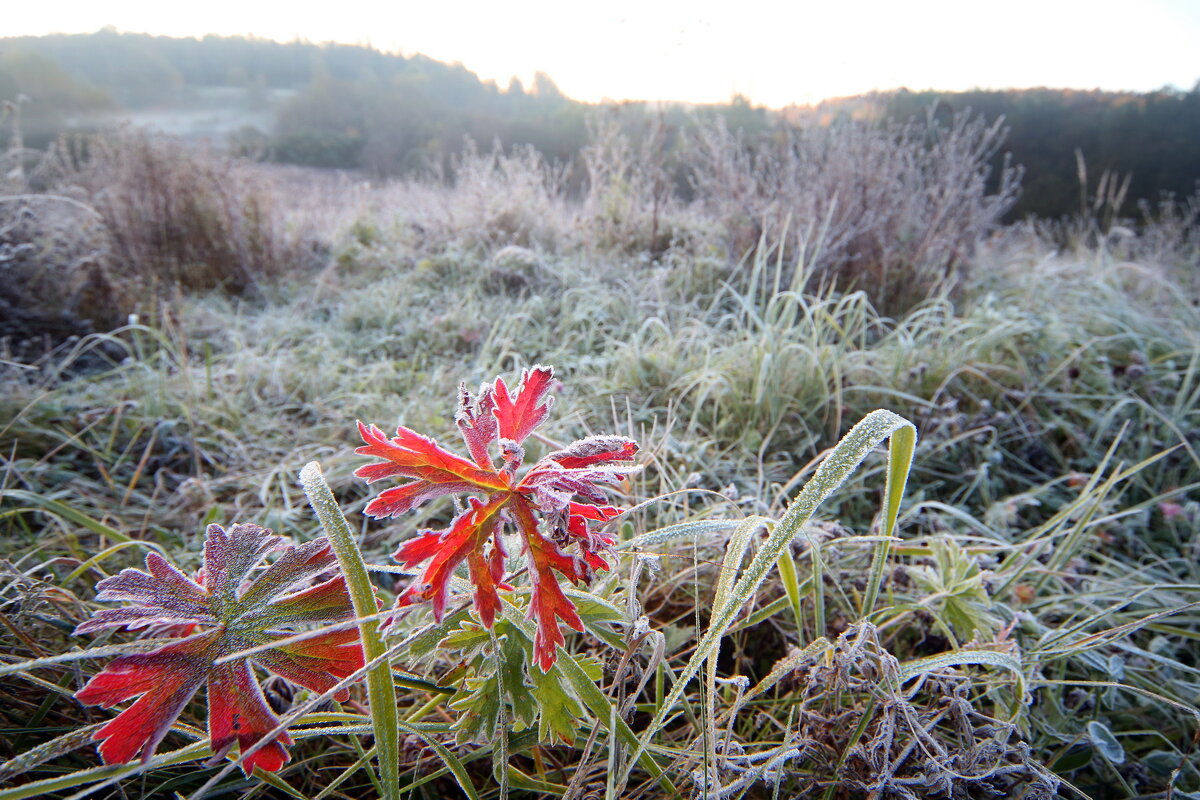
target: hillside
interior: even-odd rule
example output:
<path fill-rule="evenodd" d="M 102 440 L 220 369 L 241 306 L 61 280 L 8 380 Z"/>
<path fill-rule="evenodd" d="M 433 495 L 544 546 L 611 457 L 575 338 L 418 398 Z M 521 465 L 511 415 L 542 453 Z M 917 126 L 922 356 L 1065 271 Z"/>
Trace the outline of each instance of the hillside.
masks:
<path fill-rule="evenodd" d="M 598 109 L 566 98 L 544 73 L 528 88 L 515 81 L 503 89 L 462 67 L 419 56 L 407 57 L 356 45 L 285 43 L 243 37 L 170 38 L 103 30 L 93 34 L 0 38 L 0 100 L 28 99 L 20 109 L 25 142 L 40 149 L 63 130 L 105 127 L 123 118 L 181 135 L 217 139 L 241 153 L 288 163 L 367 170 L 382 176 L 446 167 L 469 139 L 481 145 L 532 146 L 551 159 L 576 163 Z M 829 101 L 812 108 L 769 111 L 737 96 L 728 104 L 698 108 L 674 104 L 628 103 L 602 110 L 618 116 L 626 131 L 659 150 L 667 165 L 697 119 L 719 117 L 751 143 L 794 125 L 826 124 L 844 115 L 878 122 L 924 116 L 933 105 L 942 120 L 967 107 L 991 120 L 1002 118 L 1010 133 L 992 165 L 997 177 L 1006 158 L 1025 169 L 1025 191 L 1008 218 L 1078 214 L 1082 205 L 1078 152 L 1086 165 L 1088 205 L 1108 206 L 1108 216 L 1139 215 L 1138 202 L 1156 204 L 1164 193 L 1187 197 L 1200 179 L 1200 86 L 1190 91 L 1166 90 L 1144 94 L 1044 89 L 952 93 L 895 91 Z M 677 164 L 670 177 L 683 188 L 689 185 L 691 175 Z"/>

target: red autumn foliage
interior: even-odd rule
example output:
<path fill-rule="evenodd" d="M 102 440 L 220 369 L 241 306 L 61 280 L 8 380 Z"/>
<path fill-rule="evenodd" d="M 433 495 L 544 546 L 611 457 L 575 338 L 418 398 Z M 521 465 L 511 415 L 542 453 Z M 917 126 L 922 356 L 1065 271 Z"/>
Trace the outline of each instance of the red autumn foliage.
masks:
<path fill-rule="evenodd" d="M 401 606 L 430 599 L 437 620 L 444 616 L 451 575 L 465 561 L 474 587 L 474 605 L 484 625 L 491 627 L 501 606 L 498 590 L 513 588 L 504 583 L 505 565 L 504 532 L 513 531 L 520 537 L 533 586 L 529 614 L 536 624 L 535 652 L 538 665 L 547 672 L 557 660 L 556 647 L 564 643 L 558 620 L 581 632 L 584 628 L 574 605 L 560 588 L 557 573 L 576 583 L 584 583 L 609 566 L 602 554 L 615 540 L 597 529 L 621 511 L 607 502 L 604 486 L 614 484 L 639 467 L 630 464 L 639 449 L 634 441 L 618 436 L 591 436 L 544 457 L 518 477 L 524 457 L 523 441 L 547 418 L 552 402 L 553 373 L 550 367 L 536 366 L 525 371 L 515 393 L 499 377 L 474 396 L 461 386 L 456 422 L 471 459 L 446 451 L 434 440 L 401 426 L 390 440 L 377 426 L 358 424 L 365 445 L 355 451 L 382 461 L 359 468 L 355 474 L 371 482 L 393 476 L 410 481 L 386 490 L 368 504 L 364 513 L 374 517 L 398 516 L 431 499 L 446 495 L 468 495 L 467 505 L 444 531 L 427 531 L 402 545 L 393 557 L 406 566 L 427 563 L 422 576 L 398 599 Z"/>
<path fill-rule="evenodd" d="M 237 743 L 243 753 L 279 725 L 279 719 L 267 704 L 250 662 L 315 692 L 325 692 L 364 665 L 357 629 L 326 632 L 298 642 L 275 646 L 217 665 L 219 658 L 286 638 L 305 626 L 354 619 L 354 614 L 342 575 L 329 576 L 337 561 L 324 537 L 295 547 L 254 523 L 235 525 L 227 532 L 216 524 L 208 525 L 201 581 L 192 580 L 155 552 L 146 556 L 146 572 L 130 568 L 100 582 L 97 600 L 126 602 L 125 606 L 101 610 L 75 630 L 77 634 L 106 628 L 147 629 L 181 638 L 156 650 L 117 657 L 75 695 L 81 703 L 110 707 L 135 697 L 139 699 L 94 734 L 104 763 L 124 763 L 139 756 L 147 761 L 200 686 L 207 683 L 209 731 L 214 758 L 220 758 Z M 241 763 L 247 775 L 256 767 L 275 772 L 287 761 L 291 738 L 284 731 Z M 273 551 L 281 551 L 279 558 L 252 578 L 251 572 Z M 349 695 L 344 688 L 334 696 L 345 701 Z"/>

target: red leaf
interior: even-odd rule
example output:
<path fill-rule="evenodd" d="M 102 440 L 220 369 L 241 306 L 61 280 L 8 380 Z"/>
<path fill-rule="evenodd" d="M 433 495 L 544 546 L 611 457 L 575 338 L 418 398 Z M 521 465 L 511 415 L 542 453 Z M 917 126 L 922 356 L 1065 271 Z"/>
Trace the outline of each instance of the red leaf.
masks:
<path fill-rule="evenodd" d="M 376 518 L 391 516 L 397 516 L 422 504 L 427 500 L 448 494 L 458 494 L 472 492 L 477 488 L 470 483 L 432 485 L 426 482 L 420 481 L 386 490 L 368 504 L 364 510 L 364 514 Z"/>
<path fill-rule="evenodd" d="M 571 517 L 583 520 L 591 520 L 604 522 L 612 519 L 623 513 L 622 509 L 607 505 L 601 506 L 571 502 L 568 507 Z"/>
<path fill-rule="evenodd" d="M 508 388 L 502 378 L 497 378 L 494 384 L 495 417 L 499 422 L 499 436 L 521 444 L 547 417 L 554 398 L 546 396 L 553 385 L 553 371 L 550 367 L 536 366 L 524 371 L 520 385 L 515 398 L 510 397 Z"/>
<path fill-rule="evenodd" d="M 214 752 L 220 753 L 236 743 L 246 750 L 279 723 L 263 698 L 253 673 L 252 662 L 315 691 L 325 691 L 363 666 L 363 656 L 356 629 L 323 633 L 302 642 L 271 648 L 219 665 L 213 663 L 220 657 L 285 638 L 305 626 L 355 618 L 341 575 L 316 583 L 337 564 L 326 539 L 285 547 L 283 540 L 257 525 L 239 524 L 227 531 L 213 524 L 206 531 L 204 585 L 189 580 L 156 553 L 147 557 L 147 572 L 129 569 L 99 583 L 99 600 L 117 599 L 134 605 L 130 608 L 101 610 L 76 632 L 112 627 L 136 627 L 167 624 L 169 630 L 201 632 L 148 653 L 123 656 L 113 660 L 75 696 L 81 702 L 109 707 L 136 697 L 135 703 L 93 734 L 105 763 L 120 763 L 139 755 L 147 760 L 200 686 L 208 682 L 210 736 Z M 287 761 L 288 736 L 283 733 L 242 763 L 248 775 L 256 765 L 271 772 Z M 251 574 L 269 552 L 282 549 L 279 559 L 255 576 Z"/>
<path fill-rule="evenodd" d="M 476 588 L 474 596 L 475 606 L 484 625 L 490 629 L 501 606 L 497 588 L 502 585 L 505 553 L 499 534 L 499 524 L 494 524 L 493 528 L 491 552 L 485 557 L 481 547 L 473 549 L 468 556 L 469 575 Z"/>
<path fill-rule="evenodd" d="M 421 480 L 434 484 L 476 484 L 485 489 L 501 489 L 505 486 L 497 481 L 496 474 L 492 469 L 482 468 L 445 450 L 434 440 L 402 426 L 398 427 L 396 436 L 389 439 L 375 425 L 367 426 L 359 422 L 358 427 L 365 444 L 354 451 L 359 454 L 384 459 L 387 463 L 364 466 L 355 472 L 356 476 L 365 478 L 369 483 L 385 477 L 399 476 Z M 448 493 L 460 490 L 452 489 Z"/>
<path fill-rule="evenodd" d="M 553 572 L 557 571 L 574 582 L 583 578 L 580 559 L 565 553 L 553 542 L 541 535 L 529 504 L 521 499 L 514 502 L 514 511 L 519 526 L 523 529 L 532 587 L 529 615 L 535 622 L 536 630 L 534 642 L 536 659 L 543 672 L 547 672 L 557 660 L 556 648 L 565 642 L 558 625 L 559 619 L 577 631 L 583 631 L 583 626 L 574 606 L 562 591 Z"/>
<path fill-rule="evenodd" d="M 312 638 L 263 651 L 254 656 L 255 660 L 268 670 L 297 684 L 316 692 L 323 693 L 364 666 L 364 659 L 356 628 L 340 631 L 331 631 Z M 344 688 L 333 696 L 339 702 L 349 700 L 349 690 Z"/>
<path fill-rule="evenodd" d="M 246 662 L 240 661 L 213 667 L 208 674 L 208 727 L 215 761 L 237 743 L 242 751 L 249 749 L 279 724 L 279 719 L 267 704 L 261 688 Z M 287 732 L 282 732 L 243 762 L 243 770 L 248 774 L 257 766 L 269 772 L 276 771 L 290 759 L 285 746 L 293 743 Z"/>
<path fill-rule="evenodd" d="M 567 448 L 550 454 L 545 458 L 556 462 L 566 469 L 577 469 L 590 466 L 597 463 L 613 461 L 628 461 L 634 459 L 638 450 L 638 445 L 630 439 L 617 436 L 591 436 L 573 443 Z"/>
<path fill-rule="evenodd" d="M 393 556 L 399 562 L 412 567 L 429 558 L 428 564 L 418 583 L 409 588 L 400 599 L 402 605 L 425 599 L 432 600 L 435 619 L 442 620 L 449 587 L 448 582 L 456 567 L 474 553 L 480 551 L 499 523 L 498 513 L 508 500 L 508 493 L 499 493 L 486 503 L 470 497 L 468 509 L 453 520 L 449 528 L 439 532 L 426 532 L 420 537 L 404 544 Z M 480 568 L 472 566 L 472 577 L 477 579 L 477 601 L 481 596 L 489 606 L 494 597 L 496 608 L 499 604 L 494 583 L 487 579 L 488 569 L 481 570 L 486 575 L 481 579 L 476 571 Z"/>
<path fill-rule="evenodd" d="M 140 699 L 93 734 L 93 740 L 100 742 L 99 751 L 105 763 L 124 763 L 140 755 L 142 761 L 148 760 L 190 699 L 205 681 L 209 664 L 215 656 L 213 647 L 217 634 L 206 634 L 189 638 L 149 653 L 124 656 L 115 659 L 76 694 L 76 699 L 83 703 L 107 708 L 140 695 Z"/>
<path fill-rule="evenodd" d="M 479 466 L 485 469 L 492 469 L 493 463 L 488 447 L 499 437 L 499 427 L 495 412 L 495 403 L 490 386 L 484 386 L 478 398 L 473 398 L 463 385 L 459 387 L 459 408 L 455 417 L 455 421 L 472 457 Z"/>
<path fill-rule="evenodd" d="M 591 530 L 590 523 L 604 523 L 621 512 L 606 504 L 606 484 L 614 484 L 639 468 L 630 463 L 638 445 L 622 436 L 595 436 L 578 441 L 540 460 L 513 486 L 525 454 L 521 444 L 546 418 L 552 405 L 553 370 L 547 366 L 526 369 L 514 394 L 500 377 L 474 397 L 461 387 L 456 422 L 475 464 L 443 450 L 435 442 L 403 427 L 391 441 L 373 426 L 358 425 L 366 445 L 358 453 L 386 460 L 366 466 L 354 473 L 370 481 L 395 475 L 412 481 L 386 490 L 368 504 L 366 513 L 376 517 L 400 514 L 433 497 L 448 494 L 468 495 L 468 506 L 444 531 L 427 531 L 403 544 L 393 556 L 408 567 L 426 563 L 422 575 L 397 600 L 400 607 L 430 599 L 436 619 L 444 618 L 452 573 L 465 562 L 474 590 L 474 604 L 482 624 L 490 628 L 500 610 L 506 556 L 501 536 L 507 524 L 514 526 L 528 555 L 532 589 L 530 615 L 537 621 L 536 654 L 542 669 L 549 669 L 556 659 L 556 647 L 564 641 L 558 626 L 559 620 L 581 631 L 583 626 L 573 605 L 558 586 L 558 573 L 577 583 L 589 579 L 595 570 L 609 568 L 600 551 L 612 545 L 613 537 Z M 498 442 L 501 462 L 497 469 L 491 449 Z M 578 546 L 579 554 L 565 552 L 561 546 Z M 539 524 L 538 513 L 548 521 Z"/>

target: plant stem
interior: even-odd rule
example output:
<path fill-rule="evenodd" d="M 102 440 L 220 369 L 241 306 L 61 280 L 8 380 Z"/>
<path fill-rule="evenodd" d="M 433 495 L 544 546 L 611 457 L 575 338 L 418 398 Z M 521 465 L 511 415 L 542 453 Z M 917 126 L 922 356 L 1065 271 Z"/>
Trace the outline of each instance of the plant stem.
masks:
<path fill-rule="evenodd" d="M 350 528 L 323 476 L 319 464 L 314 461 L 308 463 L 300 473 L 300 479 L 309 501 L 329 539 L 345 579 L 355 613 L 360 618 L 359 629 L 366 661 L 381 659 L 367 674 L 368 701 L 371 712 L 380 778 L 385 800 L 399 800 L 399 733 L 397 703 L 389 658 L 384 657 L 387 649 L 378 630 L 378 621 L 372 618 L 377 612 L 376 596 L 360 551 Z"/>

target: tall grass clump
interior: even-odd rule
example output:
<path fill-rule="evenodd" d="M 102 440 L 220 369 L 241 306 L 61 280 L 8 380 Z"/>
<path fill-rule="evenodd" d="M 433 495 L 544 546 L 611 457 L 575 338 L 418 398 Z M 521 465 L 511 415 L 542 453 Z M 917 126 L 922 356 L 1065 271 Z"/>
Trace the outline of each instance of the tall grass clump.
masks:
<path fill-rule="evenodd" d="M 696 200 L 706 217 L 720 224 L 734 253 L 756 246 L 765 233 L 768 246 L 792 247 L 789 237 L 800 233 L 811 275 L 845 290 L 864 290 L 881 313 L 896 314 L 910 309 L 941 288 L 955 286 L 981 238 L 995 229 L 1018 195 L 1020 169 L 1006 165 L 993 177 L 990 162 L 1003 143 L 1002 120 L 991 123 L 969 112 L 961 112 L 945 125 L 931 115 L 924 124 L 888 122 L 880 126 L 843 118 L 830 125 L 787 129 L 769 141 L 749 142 L 720 123 L 698 127 L 691 135 L 684 159 Z"/>
<path fill-rule="evenodd" d="M 96 210 L 72 197 L 46 191 L 46 163 L 42 153 L 24 147 L 20 127 L 20 106 L 29 99 L 25 97 L 6 105 L 0 121 L 11 117 L 12 135 L 0 158 L 0 341 L 4 342 L 5 357 L 26 361 L 36 358 L 65 339 L 105 328 L 116 320 L 112 309 L 120 304 L 105 273 L 106 232 Z"/>
<path fill-rule="evenodd" d="M 842 292 L 863 291 L 882 315 L 902 314 L 939 290 L 957 288 L 979 243 L 996 229 L 1017 196 L 1021 170 L 1006 163 L 993 175 L 992 163 L 1004 140 L 1003 125 L 964 111 L 951 119 L 877 125 L 846 118 L 828 126 L 784 127 L 753 140 L 729 130 L 719 118 L 695 117 L 682 130 L 668 132 L 661 124 L 636 134 L 623 128 L 618 113 L 609 110 L 596 116 L 589 128 L 590 139 L 575 165 L 554 165 L 532 151 L 481 151 L 471 145 L 444 170 L 397 182 L 380 191 L 379 211 L 384 227 L 398 230 L 407 242 L 423 250 L 470 247 L 487 254 L 515 244 L 539 253 L 580 252 L 591 258 L 614 254 L 665 262 L 677 255 L 720 260 L 726 272 L 739 268 L 757 248 L 786 252 L 788 265 L 801 260 L 813 286 L 828 285 Z"/>
<path fill-rule="evenodd" d="M 132 282 L 144 289 L 199 291 L 218 289 L 235 294 L 250 292 L 305 264 L 304 251 L 294 232 L 287 230 L 277 195 L 261 173 L 250 166 L 175 138 L 132 128 L 63 140 L 52 154 L 57 184 L 94 208 L 108 232 L 109 256 L 119 281 Z"/>
<path fill-rule="evenodd" d="M 11 354 L 27 361 L 74 336 L 107 331 L 125 322 L 129 314 L 157 314 L 159 300 L 179 293 L 218 291 L 232 295 L 257 296 L 282 278 L 313 267 L 316 250 L 312 224 L 297 223 L 291 202 L 273 174 L 163 134 L 129 128 L 61 139 L 45 153 L 34 154 L 28 169 L 10 170 L 0 200 L 0 259 L 6 279 L 0 283 L 0 305 L 6 312 L 0 336 L 8 337 Z"/>

